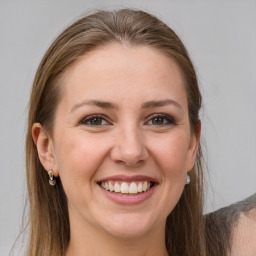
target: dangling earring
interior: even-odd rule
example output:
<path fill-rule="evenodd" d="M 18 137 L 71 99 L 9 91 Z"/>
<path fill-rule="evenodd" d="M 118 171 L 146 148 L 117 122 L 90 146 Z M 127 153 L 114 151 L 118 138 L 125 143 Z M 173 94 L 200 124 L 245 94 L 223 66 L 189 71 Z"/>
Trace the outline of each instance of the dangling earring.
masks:
<path fill-rule="evenodd" d="M 186 185 L 188 185 L 190 183 L 191 179 L 189 175 L 187 173 L 186 180 Z"/>
<path fill-rule="evenodd" d="M 56 182 L 55 178 L 54 177 L 53 172 L 51 169 L 48 173 L 49 177 L 49 183 L 51 186 L 55 186 Z"/>

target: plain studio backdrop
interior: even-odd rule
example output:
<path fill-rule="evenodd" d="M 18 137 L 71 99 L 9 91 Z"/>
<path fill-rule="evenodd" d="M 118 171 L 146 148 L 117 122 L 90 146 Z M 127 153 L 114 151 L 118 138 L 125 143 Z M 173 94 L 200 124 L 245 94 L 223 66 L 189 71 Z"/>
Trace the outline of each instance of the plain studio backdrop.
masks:
<path fill-rule="evenodd" d="M 36 69 L 43 55 L 55 37 L 68 25 L 83 14 L 98 9 L 109 9 L 125 7 L 138 8 L 149 12 L 160 18 L 176 31 L 183 41 L 189 52 L 196 68 L 204 100 L 201 115 L 204 141 L 209 173 L 205 212 L 214 210 L 245 198 L 256 192 L 256 57 L 256 1 L 181 1 L 159 0 L 107 1 L 85 0 L 82 1 L 0 1 L 0 175 L 0 256 L 6 256 L 20 230 L 22 216 L 26 193 L 25 176 L 25 152 L 24 145 L 26 129 L 26 121 L 27 107 L 31 86 Z"/>

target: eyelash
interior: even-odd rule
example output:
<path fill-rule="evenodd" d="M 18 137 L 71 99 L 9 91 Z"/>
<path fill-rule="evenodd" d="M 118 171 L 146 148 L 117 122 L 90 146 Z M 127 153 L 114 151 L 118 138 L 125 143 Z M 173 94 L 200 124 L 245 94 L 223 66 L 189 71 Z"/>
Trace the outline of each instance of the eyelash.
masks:
<path fill-rule="evenodd" d="M 100 126 L 110 124 L 110 123 L 104 115 L 92 115 L 88 116 L 84 118 L 80 121 L 80 124 L 94 126 L 94 127 L 96 126 Z M 106 123 L 107 121 L 107 124 L 89 124 L 89 122 L 91 122 L 95 119 L 97 119 L 102 121 L 103 119 Z"/>
<path fill-rule="evenodd" d="M 169 116 L 170 115 L 162 114 L 154 114 L 146 118 L 149 120 L 145 123 L 147 124 L 157 126 L 161 126 L 172 125 L 176 125 L 175 119 Z M 104 115 L 100 115 L 91 115 L 84 118 L 80 121 L 80 124 L 87 125 L 95 127 L 98 126 L 102 126 L 111 124 Z M 149 122 L 153 122 L 154 118 L 155 119 L 158 118 L 159 118 L 163 120 L 163 124 L 154 125 L 153 123 L 149 124 Z M 90 123 L 88 123 L 93 121 L 93 120 L 97 122 L 98 121 L 100 121 L 100 124 L 96 124 Z M 105 120 L 106 124 L 102 124 Z"/>
<path fill-rule="evenodd" d="M 149 121 L 153 121 L 153 119 L 159 118 L 163 119 L 163 122 L 165 123 L 161 124 L 155 126 L 159 126 L 174 125 L 176 125 L 176 123 L 174 119 L 174 118 L 171 117 L 171 116 L 164 114 L 154 114 L 149 117 L 150 118 L 148 122 L 147 120 L 147 124 Z M 151 124 L 149 125 L 153 125 L 155 124 Z"/>

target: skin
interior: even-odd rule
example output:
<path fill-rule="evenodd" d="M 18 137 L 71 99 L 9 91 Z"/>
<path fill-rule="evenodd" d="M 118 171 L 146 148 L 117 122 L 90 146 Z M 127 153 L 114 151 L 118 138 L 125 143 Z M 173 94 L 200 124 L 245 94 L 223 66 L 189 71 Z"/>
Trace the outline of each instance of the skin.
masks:
<path fill-rule="evenodd" d="M 232 236 L 232 240 L 231 251 L 230 256 L 241 256 L 239 255 L 248 256 L 252 256 L 256 255 L 256 210 L 254 209 L 247 214 L 241 214 L 240 218 L 239 218 L 238 222 L 234 228 Z"/>
<path fill-rule="evenodd" d="M 39 123 L 34 124 L 32 132 L 34 140 L 38 150 L 40 160 L 46 170 L 53 169 L 55 177 L 59 175 L 68 199 L 68 204 L 71 232 L 71 239 L 66 255 L 167 255 L 165 244 L 165 222 L 168 215 L 173 210 L 181 195 L 185 185 L 187 172 L 192 169 L 195 160 L 200 132 L 200 128 L 195 134 L 191 134 L 188 113 L 186 93 L 181 73 L 176 63 L 157 50 L 146 46 L 129 47 L 118 44 L 110 44 L 86 54 L 65 72 L 63 78 L 63 97 L 57 108 L 53 136 L 49 135 Z M 106 177 L 119 174 L 128 176 L 139 175 L 146 175 L 155 179 L 157 184 L 151 197 L 141 203 L 134 205 L 121 205 L 107 198 L 102 189 L 97 183 Z M 104 116 L 97 125 L 92 125 L 87 116 L 99 114 Z M 105 104 L 98 105 L 84 103 L 92 100 L 112 103 L 112 108 Z M 146 102 L 166 102 L 161 106 Z M 163 113 L 168 118 L 160 116 L 158 120 L 153 119 Z"/>

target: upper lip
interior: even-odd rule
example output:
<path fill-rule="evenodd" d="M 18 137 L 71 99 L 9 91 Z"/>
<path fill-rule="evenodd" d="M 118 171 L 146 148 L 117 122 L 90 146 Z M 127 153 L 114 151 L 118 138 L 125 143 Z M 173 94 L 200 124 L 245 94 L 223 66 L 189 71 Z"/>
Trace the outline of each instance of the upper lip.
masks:
<path fill-rule="evenodd" d="M 131 176 L 125 175 L 112 175 L 114 176 L 109 176 L 104 178 L 100 180 L 101 182 L 108 181 L 122 181 L 126 182 L 139 181 L 148 181 L 156 183 L 158 181 L 154 178 L 149 176 L 141 175 L 135 175 Z"/>

